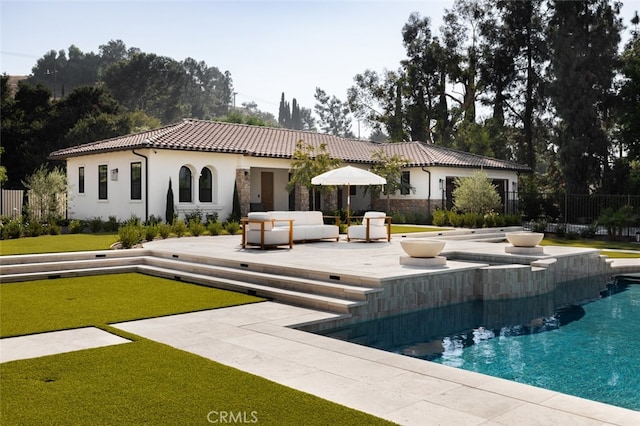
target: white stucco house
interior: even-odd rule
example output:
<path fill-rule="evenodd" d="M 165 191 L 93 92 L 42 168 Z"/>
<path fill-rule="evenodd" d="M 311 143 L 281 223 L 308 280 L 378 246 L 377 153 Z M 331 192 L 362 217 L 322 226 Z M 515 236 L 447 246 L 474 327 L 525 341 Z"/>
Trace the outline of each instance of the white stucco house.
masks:
<path fill-rule="evenodd" d="M 379 143 L 310 132 L 190 119 L 185 119 L 179 123 L 152 130 L 58 150 L 50 154 L 50 159 L 66 161 L 69 189 L 68 217 L 80 219 L 115 216 L 121 221 L 133 215 L 145 219 L 153 215 L 164 219 L 169 181 L 172 185 L 176 211 L 181 215 L 198 210 L 205 214 L 216 214 L 223 221 L 232 213 L 234 186 L 237 190 L 242 216 L 252 210 L 310 210 L 309 193 L 301 187 L 290 193 L 286 190 L 290 172 L 291 159 L 298 141 L 317 146 L 325 144 L 332 157 L 341 159 L 343 163 L 367 169 L 373 164 L 372 154 L 381 148 L 390 155 L 399 154 L 408 160 L 402 176 L 415 190 L 404 194 L 398 193 L 392 196 L 392 210 L 397 211 L 431 211 L 444 205 L 443 201 L 450 197 L 455 177 L 468 175 L 482 167 L 498 188 L 506 204 L 510 193 L 516 192 L 518 174 L 531 171 L 527 166 L 453 150 L 422 142 Z M 386 200 L 371 200 L 371 192 L 362 187 L 351 187 L 351 208 L 354 212 L 369 209 L 385 210 Z M 316 205 L 316 209 L 345 208 L 347 195 L 345 188 L 337 188 L 334 206 Z"/>

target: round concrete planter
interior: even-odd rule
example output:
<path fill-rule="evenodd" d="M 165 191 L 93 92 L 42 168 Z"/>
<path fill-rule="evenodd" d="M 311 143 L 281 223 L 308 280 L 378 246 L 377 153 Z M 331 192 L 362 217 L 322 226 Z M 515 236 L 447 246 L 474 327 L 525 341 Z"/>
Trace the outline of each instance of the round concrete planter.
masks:
<path fill-rule="evenodd" d="M 535 247 L 541 242 L 544 237 L 544 233 L 522 232 L 507 232 L 505 234 L 507 241 L 515 247 Z"/>
<path fill-rule="evenodd" d="M 441 252 L 445 245 L 445 241 L 414 239 L 407 239 L 400 242 L 403 249 L 410 257 L 419 258 L 432 258 L 437 256 Z"/>

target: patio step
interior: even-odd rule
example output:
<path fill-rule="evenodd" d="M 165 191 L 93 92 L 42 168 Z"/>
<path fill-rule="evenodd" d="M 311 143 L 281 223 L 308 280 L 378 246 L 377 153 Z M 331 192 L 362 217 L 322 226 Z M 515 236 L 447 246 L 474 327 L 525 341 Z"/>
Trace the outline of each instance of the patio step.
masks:
<path fill-rule="evenodd" d="M 343 314 L 349 314 L 351 309 L 360 306 L 365 305 L 369 302 L 362 300 L 352 300 L 275 287 L 248 282 L 217 277 L 212 277 L 208 275 L 147 265 L 139 266 L 139 272 L 150 275 L 228 290 L 246 293 L 284 303 Z"/>
<path fill-rule="evenodd" d="M 246 281 L 260 285 L 321 295 L 361 301 L 367 300 L 367 295 L 383 291 L 383 288 L 372 288 L 325 281 L 259 271 L 223 266 L 206 264 L 187 261 L 170 259 L 153 256 L 146 256 L 145 265 L 178 270 L 233 280 Z"/>
<path fill-rule="evenodd" d="M 383 291 L 381 288 L 371 288 L 275 274 L 194 262 L 154 256 L 149 252 L 140 252 L 140 256 L 119 256 L 115 254 L 110 257 L 91 257 L 84 254 L 77 256 L 81 260 L 72 260 L 73 256 L 39 256 L 31 258 L 31 263 L 25 262 L 24 258 L 3 260 L 0 281 L 6 283 L 43 279 L 135 272 L 252 294 L 281 302 L 346 314 L 353 308 L 367 304 L 367 295 Z"/>

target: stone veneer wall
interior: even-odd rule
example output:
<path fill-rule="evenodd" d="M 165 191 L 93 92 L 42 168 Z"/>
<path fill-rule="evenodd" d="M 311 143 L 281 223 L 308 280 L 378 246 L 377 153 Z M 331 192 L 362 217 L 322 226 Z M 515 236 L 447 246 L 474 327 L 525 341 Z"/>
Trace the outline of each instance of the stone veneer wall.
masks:
<path fill-rule="evenodd" d="M 530 258 L 531 265 L 519 264 L 482 265 L 478 263 L 466 269 L 445 270 L 412 277 L 401 277 L 380 282 L 385 291 L 368 295 L 368 304 L 351 309 L 352 317 L 324 324 L 317 324 L 304 328 L 310 331 L 317 331 L 434 308 L 475 301 L 486 302 L 482 305 L 495 309 L 501 305 L 492 302 L 507 302 L 528 297 L 543 297 L 553 292 L 557 287 L 562 286 L 567 300 L 558 302 L 569 303 L 598 295 L 599 290 L 603 289 L 611 276 L 611 268 L 605 257 L 600 256 L 597 251 L 550 258 Z M 500 312 L 486 312 L 488 320 Z M 552 313 L 554 307 L 548 306 Z"/>
<path fill-rule="evenodd" d="M 410 213 L 414 214 L 419 212 L 426 214 L 432 213 L 433 211 L 442 206 L 442 200 L 438 199 L 390 199 L 390 205 L 391 211 L 386 213 L 391 213 L 398 212 L 404 214 Z M 373 210 L 386 212 L 387 208 L 387 200 L 382 195 L 381 198 L 372 201 L 372 206 Z"/>
<path fill-rule="evenodd" d="M 250 170 L 246 169 L 238 168 L 236 171 L 236 178 L 235 182 L 241 211 L 240 213 L 243 218 L 249 213 L 250 209 Z"/>

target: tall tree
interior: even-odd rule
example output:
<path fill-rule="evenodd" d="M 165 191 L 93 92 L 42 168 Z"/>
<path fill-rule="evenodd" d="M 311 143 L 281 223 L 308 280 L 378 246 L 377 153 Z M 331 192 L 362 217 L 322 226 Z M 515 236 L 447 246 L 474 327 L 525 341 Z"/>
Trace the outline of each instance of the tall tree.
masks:
<path fill-rule="evenodd" d="M 611 93 L 617 57 L 617 47 L 620 40 L 621 21 L 618 17 L 621 3 L 602 0 L 589 0 L 577 2 L 556 1 L 552 5 L 553 14 L 549 27 L 549 39 L 552 53 L 549 71 L 553 78 L 550 89 L 551 97 L 558 118 L 556 142 L 566 190 L 570 193 L 586 193 L 600 186 L 603 170 L 607 170 L 610 140 L 603 127 L 607 112 L 604 108 Z"/>
<path fill-rule="evenodd" d="M 348 89 L 348 104 L 355 117 L 361 120 L 375 131 L 385 131 L 392 142 L 400 142 L 408 139 L 408 133 L 405 127 L 402 93 L 402 87 L 404 83 L 403 72 L 400 68 L 398 71 L 385 71 L 384 75 L 379 75 L 376 71 L 368 70 L 354 77 L 355 85 Z"/>
<path fill-rule="evenodd" d="M 191 117 L 202 119 L 210 119 L 216 116 L 224 114 L 228 111 L 230 100 L 229 95 L 230 89 L 228 80 L 229 76 L 220 72 L 218 68 L 214 67 L 210 67 L 203 61 L 199 62 L 192 58 L 187 58 L 181 63 L 184 73 L 184 87 L 178 103 L 184 106 L 186 114 Z"/>
<path fill-rule="evenodd" d="M 59 98 L 63 96 L 65 81 L 65 69 L 67 64 L 67 60 L 65 51 L 61 50 L 57 52 L 54 50 L 49 50 L 42 58 L 38 59 L 36 64 L 32 69 L 32 73 L 27 82 L 33 85 L 41 84 L 50 90 L 54 99 Z"/>
<path fill-rule="evenodd" d="M 292 101 L 291 118 L 291 128 L 297 130 L 301 130 L 303 126 L 300 108 L 295 98 L 294 97 Z"/>
<path fill-rule="evenodd" d="M 626 45 L 622 55 L 622 80 L 619 92 L 618 119 L 619 132 L 618 136 L 619 140 L 619 144 L 618 148 L 620 153 L 627 151 L 629 159 L 640 160 L 640 30 L 637 29 L 640 22 L 640 18 L 637 11 L 631 21 L 633 27 L 631 34 L 631 38 Z"/>
<path fill-rule="evenodd" d="M 314 97 L 316 98 L 315 111 L 319 118 L 319 126 L 322 131 L 329 134 L 349 138 L 353 138 L 354 136 L 351 130 L 351 123 L 350 110 L 348 104 L 341 101 L 336 97 L 327 95 L 325 91 L 317 87 Z"/>
<path fill-rule="evenodd" d="M 23 189 L 22 181 L 44 162 L 51 146 L 55 146 L 54 142 L 58 136 L 49 131 L 49 118 L 53 107 L 51 101 L 52 92 L 48 88 L 41 84 L 34 86 L 28 83 L 20 82 L 14 99 L 10 94 L 8 87 L 8 77 L 2 76 L 2 101 L 0 118 L 1 122 L 0 136 L 5 152 L 2 159 L 4 164 L 8 165 L 6 188 L 15 189 Z"/>
<path fill-rule="evenodd" d="M 291 122 L 291 112 L 289 104 L 285 98 L 285 94 L 286 93 L 282 92 L 279 108 L 278 122 L 282 127 L 286 128 L 290 128 Z"/>
<path fill-rule="evenodd" d="M 544 32 L 544 19 L 543 0 L 519 1 L 501 0 L 495 3 L 495 15 L 490 15 L 491 19 L 480 28 L 484 37 L 481 44 L 483 60 L 480 65 L 481 85 L 487 88 L 492 98 L 488 103 L 493 105 L 493 128 L 500 127 L 498 137 L 504 137 L 512 132 L 506 128 L 509 124 L 521 130 L 522 135 L 515 134 L 515 159 L 535 169 L 536 161 L 534 134 L 535 135 L 536 112 L 543 113 L 545 104 L 543 93 L 545 81 L 542 68 L 548 57 L 547 43 Z"/>
<path fill-rule="evenodd" d="M 184 70 L 180 63 L 170 58 L 158 56 L 154 54 L 135 54 L 130 60 L 117 62 L 106 69 L 103 76 L 103 81 L 106 87 L 119 103 L 130 110 L 140 109 L 153 116 L 157 117 L 164 123 L 171 123 L 188 114 L 189 107 L 182 103 L 185 99 L 182 95 L 186 77 Z"/>
<path fill-rule="evenodd" d="M 301 130 L 314 131 L 316 130 L 315 123 L 315 119 L 313 118 L 311 109 L 305 108 L 300 105 L 294 97 L 291 104 L 286 100 L 284 92 L 282 92 L 279 108 L 278 124 L 282 127 L 290 129 Z"/>
<path fill-rule="evenodd" d="M 464 92 L 461 100 L 456 98 L 461 113 L 465 122 L 471 123 L 476 121 L 477 82 L 479 54 L 479 39 L 481 35 L 480 28 L 487 18 L 487 4 L 478 1 L 468 0 L 456 0 L 452 9 L 446 9 L 444 18 L 445 26 L 442 28 L 444 43 L 449 54 L 449 64 L 448 68 L 450 80 L 455 84 L 462 85 Z"/>

